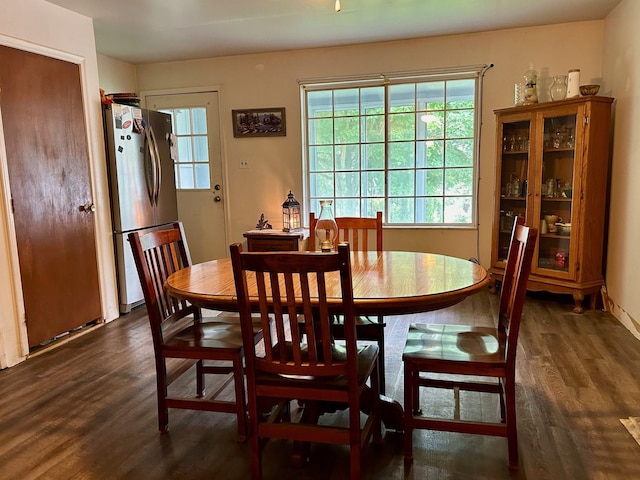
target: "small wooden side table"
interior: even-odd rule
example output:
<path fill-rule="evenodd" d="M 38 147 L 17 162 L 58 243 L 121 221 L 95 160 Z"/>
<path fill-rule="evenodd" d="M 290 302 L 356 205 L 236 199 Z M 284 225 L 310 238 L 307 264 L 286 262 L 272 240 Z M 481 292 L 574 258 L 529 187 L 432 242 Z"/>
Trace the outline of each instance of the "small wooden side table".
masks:
<path fill-rule="evenodd" d="M 281 230 L 265 229 L 263 230 L 255 229 L 244 232 L 243 236 L 247 239 L 247 251 L 298 251 L 304 249 L 304 240 L 308 233 L 304 231 L 290 232 L 285 232 Z"/>

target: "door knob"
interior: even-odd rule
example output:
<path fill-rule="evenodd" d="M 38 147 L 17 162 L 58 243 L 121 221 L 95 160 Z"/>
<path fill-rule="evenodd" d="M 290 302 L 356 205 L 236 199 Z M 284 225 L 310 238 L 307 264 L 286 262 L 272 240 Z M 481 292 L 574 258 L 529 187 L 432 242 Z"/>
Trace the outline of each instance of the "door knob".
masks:
<path fill-rule="evenodd" d="M 94 213 L 96 209 L 95 205 L 92 202 L 91 204 L 87 203 L 88 204 L 81 205 L 80 204 L 79 209 L 81 212 L 90 213 Z"/>
<path fill-rule="evenodd" d="M 215 190 L 218 191 L 222 188 L 221 187 L 219 184 L 216 184 L 214 187 Z"/>
<path fill-rule="evenodd" d="M 215 196 L 214 199 L 215 202 L 221 202 L 221 196 Z"/>

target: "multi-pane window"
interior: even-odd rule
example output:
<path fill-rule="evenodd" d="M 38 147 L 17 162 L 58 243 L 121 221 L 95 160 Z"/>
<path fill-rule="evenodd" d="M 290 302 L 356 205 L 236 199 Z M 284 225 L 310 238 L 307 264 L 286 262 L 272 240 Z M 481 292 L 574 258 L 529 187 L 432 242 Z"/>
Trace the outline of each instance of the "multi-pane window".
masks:
<path fill-rule="evenodd" d="M 474 205 L 477 136 L 476 122 L 478 74 L 474 72 L 466 75 L 413 78 L 409 81 L 399 80 L 342 84 L 303 85 L 305 129 L 305 200 L 310 211 L 319 212 L 319 200 L 333 199 L 335 216 L 375 216 L 377 210 L 383 210 L 386 224 L 407 225 L 472 225 L 475 221 Z"/>
<path fill-rule="evenodd" d="M 171 114 L 172 118 L 172 130 L 177 138 L 177 158 L 175 164 L 176 187 L 183 190 L 202 189 L 210 189 L 209 157 L 206 110 L 205 106 L 190 108 L 161 109 L 160 111 Z"/>

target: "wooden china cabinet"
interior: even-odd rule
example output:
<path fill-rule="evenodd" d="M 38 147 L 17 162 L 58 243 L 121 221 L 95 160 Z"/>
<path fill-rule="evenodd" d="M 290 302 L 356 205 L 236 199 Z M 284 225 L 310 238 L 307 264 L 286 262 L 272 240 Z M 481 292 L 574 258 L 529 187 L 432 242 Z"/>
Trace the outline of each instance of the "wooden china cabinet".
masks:
<path fill-rule="evenodd" d="M 594 309 L 597 296 L 603 284 L 603 256 L 607 199 L 611 106 L 614 99 L 600 96 L 587 96 L 557 101 L 495 110 L 497 129 L 497 164 L 496 197 L 492 239 L 491 290 L 495 292 L 495 283 L 502 280 L 513 220 L 516 215 L 525 216 L 525 224 L 539 228 L 539 233 L 528 289 L 571 294 L 575 302 L 574 312 L 582 314 L 585 295 L 591 295 L 591 305 Z"/>

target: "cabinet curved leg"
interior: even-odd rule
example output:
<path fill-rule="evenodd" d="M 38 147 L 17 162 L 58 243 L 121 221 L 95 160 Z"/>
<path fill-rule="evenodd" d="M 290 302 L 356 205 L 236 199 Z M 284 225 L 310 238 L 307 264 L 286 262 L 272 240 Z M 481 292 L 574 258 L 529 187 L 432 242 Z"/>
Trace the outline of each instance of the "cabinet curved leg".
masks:
<path fill-rule="evenodd" d="M 573 310 L 574 313 L 582 314 L 584 311 L 583 304 L 584 298 L 584 294 L 581 292 L 574 292 L 573 295 L 575 306 Z"/>

